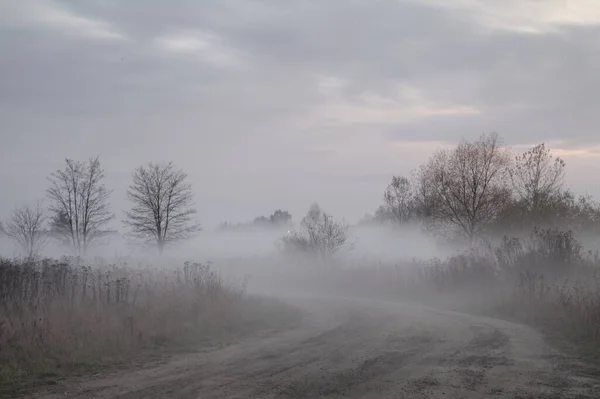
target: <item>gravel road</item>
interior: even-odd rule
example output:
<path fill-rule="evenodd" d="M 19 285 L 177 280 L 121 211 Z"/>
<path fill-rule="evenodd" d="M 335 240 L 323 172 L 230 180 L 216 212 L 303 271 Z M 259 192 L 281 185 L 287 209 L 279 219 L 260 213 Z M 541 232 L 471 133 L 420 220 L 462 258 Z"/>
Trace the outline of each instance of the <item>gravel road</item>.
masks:
<path fill-rule="evenodd" d="M 539 334 L 529 328 L 504 321 L 381 301 L 318 298 L 290 300 L 307 312 L 301 327 L 281 333 L 250 338 L 224 348 L 176 356 L 164 362 L 72 382 L 33 396 L 41 399 L 66 398 L 328 398 L 600 398 L 600 372 L 559 354 L 547 346 Z"/>

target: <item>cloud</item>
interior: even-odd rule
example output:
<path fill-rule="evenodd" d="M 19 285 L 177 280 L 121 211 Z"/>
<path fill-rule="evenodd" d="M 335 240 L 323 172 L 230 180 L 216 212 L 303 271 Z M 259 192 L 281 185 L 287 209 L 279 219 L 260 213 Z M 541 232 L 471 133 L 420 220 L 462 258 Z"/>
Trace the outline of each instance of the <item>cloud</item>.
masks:
<path fill-rule="evenodd" d="M 485 28 L 493 30 L 502 30 L 533 34 L 542 34 L 559 31 L 563 26 L 587 26 L 600 24 L 600 3 L 595 0 L 514 0 L 492 1 L 470 0 L 424 0 L 425 3 L 430 4 L 464 13 Z"/>
<path fill-rule="evenodd" d="M 547 143 L 547 147 L 552 148 L 553 155 L 564 158 L 596 158 L 600 157 L 600 145 L 587 145 L 589 146 L 574 145 L 565 140 L 555 140 Z"/>
<path fill-rule="evenodd" d="M 245 61 L 241 52 L 226 45 L 223 40 L 214 34 L 197 30 L 192 31 L 184 31 L 157 37 L 155 41 L 158 48 L 164 51 L 169 52 L 187 55 L 216 66 L 225 67 L 240 67 Z"/>
<path fill-rule="evenodd" d="M 387 96 L 376 92 L 364 92 L 349 98 L 339 94 L 339 89 L 344 86 L 343 81 L 330 78 L 326 86 L 327 90 L 323 90 L 323 81 L 318 82 L 321 91 L 326 97 L 323 105 L 317 112 L 327 121 L 336 124 L 372 124 L 395 125 L 430 117 L 439 116 L 466 116 L 479 114 L 479 110 L 472 106 L 447 104 L 447 105 L 438 104 L 430 99 L 426 98 L 423 92 L 417 88 L 409 85 L 393 84 L 389 86 L 395 86 L 395 90 Z"/>
<path fill-rule="evenodd" d="M 101 40 L 118 40 L 125 39 L 125 36 L 109 24 L 105 22 L 82 16 L 72 11 L 67 7 L 57 1 L 49 0 L 22 0 L 20 1 L 0 0 L 0 26 L 22 30 L 31 29 L 35 30 L 40 29 L 45 29 L 59 31 L 65 34 Z"/>
<path fill-rule="evenodd" d="M 387 173 L 406 173 L 438 146 L 492 131 L 500 133 L 511 147 L 544 141 L 574 156 L 584 157 L 600 144 L 599 113 L 600 28 L 595 0 L 514 0 L 492 1 L 462 0 L 340 0 L 303 2 L 220 0 L 85 0 L 0 0 L 0 24 L 4 33 L 1 43 L 3 78 L 0 82 L 0 125 L 7 145 L 0 148 L 5 171 L 18 161 L 43 177 L 47 169 L 37 162 L 59 162 L 63 156 L 85 157 L 99 153 L 114 176 L 148 160 L 173 159 L 195 178 L 202 190 L 200 202 L 210 209 L 227 197 L 252 219 L 254 211 L 245 202 L 277 206 L 276 201 L 292 201 L 303 211 L 311 200 L 350 198 L 342 211 L 363 213 L 380 201 L 381 187 L 363 180 L 360 190 L 351 187 L 352 176 L 383 176 Z M 2 180 L 0 184 L 18 198 L 18 184 Z M 321 175 L 337 184 L 318 183 Z M 295 189 L 293 197 L 282 194 Z"/>

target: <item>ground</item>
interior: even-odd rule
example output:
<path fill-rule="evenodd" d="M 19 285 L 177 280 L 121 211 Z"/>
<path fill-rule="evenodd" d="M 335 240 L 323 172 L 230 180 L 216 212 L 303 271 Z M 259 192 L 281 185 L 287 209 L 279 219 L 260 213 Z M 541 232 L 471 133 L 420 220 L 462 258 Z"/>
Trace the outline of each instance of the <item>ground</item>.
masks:
<path fill-rule="evenodd" d="M 38 399 L 69 398 L 274 398 L 594 398 L 600 397 L 600 373 L 594 368 L 561 354 L 547 345 L 538 333 L 527 327 L 500 320 L 389 302 L 366 300 L 333 298 L 293 299 L 287 300 L 305 311 L 301 325 L 272 335 L 249 337 L 224 348 L 173 356 L 166 361 L 146 364 L 130 370 L 110 372 L 90 378 L 77 379 L 46 388 L 32 396 Z"/>

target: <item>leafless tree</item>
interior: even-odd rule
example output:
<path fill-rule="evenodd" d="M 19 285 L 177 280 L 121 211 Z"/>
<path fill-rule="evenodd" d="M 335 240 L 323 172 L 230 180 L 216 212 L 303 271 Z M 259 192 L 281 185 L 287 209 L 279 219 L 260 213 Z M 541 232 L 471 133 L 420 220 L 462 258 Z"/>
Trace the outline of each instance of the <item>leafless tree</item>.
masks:
<path fill-rule="evenodd" d="M 47 234 L 44 228 L 46 218 L 44 210 L 39 202 L 32 206 L 27 205 L 14 210 L 9 217 L 4 227 L 4 231 L 7 236 L 16 243 L 27 257 L 32 258 L 36 256 L 46 243 L 47 239 Z"/>
<path fill-rule="evenodd" d="M 386 206 L 391 214 L 394 216 L 396 222 L 402 224 L 408 223 L 414 220 L 415 214 L 415 205 L 413 188 L 409 179 L 402 176 L 393 176 L 391 182 L 387 187 L 384 193 L 384 199 Z"/>
<path fill-rule="evenodd" d="M 500 140 L 497 134 L 483 135 L 475 142 L 463 141 L 453 150 L 442 150 L 435 153 L 426 164 L 422 166 L 418 173 L 418 182 L 417 197 L 431 225 L 443 232 L 445 228 L 466 238 L 470 242 L 488 227 L 501 212 L 510 198 L 510 191 L 508 187 L 508 168 L 510 164 L 510 153 L 500 145 Z"/>
<path fill-rule="evenodd" d="M 376 209 L 374 213 L 367 213 L 359 220 L 358 225 L 364 226 L 373 225 L 380 225 L 396 221 L 396 217 L 391 212 L 386 203 L 385 205 L 381 205 Z"/>
<path fill-rule="evenodd" d="M 85 255 L 88 249 L 94 241 L 106 233 L 101 229 L 115 216 L 110 210 L 109 198 L 112 191 L 107 189 L 103 183 L 104 173 L 98 157 L 89 159 L 86 163 L 67 159 L 64 170 L 58 170 L 49 177 L 52 186 L 46 191 L 52 202 L 50 208 L 51 214 L 51 230 L 58 239 L 70 245 L 78 255 Z"/>
<path fill-rule="evenodd" d="M 337 221 L 330 215 L 322 211 L 318 204 L 313 204 L 300 224 L 300 231 L 295 231 L 283 237 L 280 244 L 283 250 L 296 252 L 313 254 L 322 258 L 327 258 L 332 256 L 347 244 L 349 238 L 348 227 L 345 223 Z"/>
<path fill-rule="evenodd" d="M 187 174 L 180 169 L 176 169 L 172 162 L 167 163 L 150 163 L 146 166 L 142 166 L 136 169 L 133 174 L 133 181 L 127 192 L 128 199 L 133 202 L 133 207 L 127 212 L 124 224 L 130 228 L 133 236 L 155 244 L 160 254 L 162 254 L 166 246 L 188 238 L 195 232 L 201 230 L 201 225 L 193 220 L 193 215 L 197 213 L 193 206 L 193 196 L 191 185 L 186 182 Z"/>
<path fill-rule="evenodd" d="M 543 203 L 559 193 L 562 187 L 564 176 L 565 163 L 561 158 L 552 156 L 549 149 L 546 148 L 544 143 L 537 145 L 520 155 L 516 156 L 514 165 L 510 170 L 511 181 L 516 194 L 529 211 L 537 211 Z"/>

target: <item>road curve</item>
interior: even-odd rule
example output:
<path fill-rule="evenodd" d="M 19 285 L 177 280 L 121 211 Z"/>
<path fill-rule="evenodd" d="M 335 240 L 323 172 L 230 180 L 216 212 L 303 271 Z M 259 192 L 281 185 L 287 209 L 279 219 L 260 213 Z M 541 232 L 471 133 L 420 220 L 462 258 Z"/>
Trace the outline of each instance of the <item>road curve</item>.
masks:
<path fill-rule="evenodd" d="M 219 350 L 177 356 L 164 363 L 79 381 L 33 397 L 41 399 L 68 398 L 200 398 L 204 399 L 225 398 L 524 398 L 600 398 L 600 375 L 590 368 L 560 356 L 546 345 L 538 333 L 526 327 L 503 321 L 388 302 L 351 299 L 322 299 L 296 299 L 292 301 L 307 311 L 302 327 L 273 336 L 253 338 Z"/>

